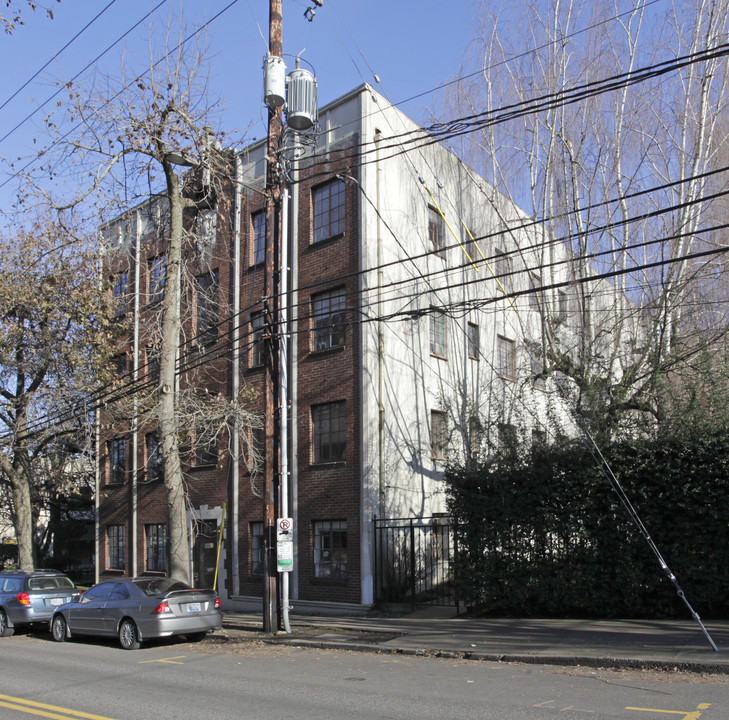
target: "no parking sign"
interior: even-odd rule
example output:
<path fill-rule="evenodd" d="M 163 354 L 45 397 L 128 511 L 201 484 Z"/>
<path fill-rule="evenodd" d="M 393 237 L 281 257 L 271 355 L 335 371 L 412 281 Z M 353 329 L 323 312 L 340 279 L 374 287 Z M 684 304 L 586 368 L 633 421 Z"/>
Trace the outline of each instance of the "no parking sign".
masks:
<path fill-rule="evenodd" d="M 277 568 L 278 572 L 291 572 L 293 569 L 293 522 L 292 518 L 279 518 L 276 525 L 277 531 Z"/>

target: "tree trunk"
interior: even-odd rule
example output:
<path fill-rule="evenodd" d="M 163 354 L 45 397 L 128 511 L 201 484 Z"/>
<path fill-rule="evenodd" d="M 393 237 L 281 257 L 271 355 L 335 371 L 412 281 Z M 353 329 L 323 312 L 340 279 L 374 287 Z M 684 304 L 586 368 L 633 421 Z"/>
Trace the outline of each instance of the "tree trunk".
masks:
<path fill-rule="evenodd" d="M 15 526 L 18 549 L 18 562 L 21 569 L 31 570 L 35 568 L 33 536 L 33 523 L 30 484 L 26 472 L 22 467 L 14 467 L 11 476 L 13 501 L 15 517 Z"/>
<path fill-rule="evenodd" d="M 171 232 L 167 256 L 165 285 L 162 314 L 162 340 L 160 352 L 160 381 L 158 422 L 164 461 L 164 475 L 169 518 L 168 552 L 170 577 L 190 583 L 190 561 L 189 540 L 186 513 L 186 502 L 179 447 L 178 426 L 175 415 L 176 362 L 181 328 L 181 322 L 179 302 L 183 235 L 183 203 L 178 178 L 168 161 L 162 163 L 165 169 L 170 207 Z"/>

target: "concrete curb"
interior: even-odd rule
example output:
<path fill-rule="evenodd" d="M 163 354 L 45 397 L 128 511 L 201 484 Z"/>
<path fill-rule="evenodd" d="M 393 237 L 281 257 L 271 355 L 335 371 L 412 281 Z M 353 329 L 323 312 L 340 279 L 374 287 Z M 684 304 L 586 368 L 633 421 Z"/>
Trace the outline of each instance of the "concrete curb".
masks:
<path fill-rule="evenodd" d="M 694 662 L 687 661 L 675 662 L 643 658 L 627 658 L 600 656 L 535 655 L 500 653 L 489 653 L 449 650 L 438 648 L 413 648 L 382 646 L 373 644 L 336 642 L 299 638 L 267 638 L 262 641 L 271 644 L 341 651 L 364 652 L 376 654 L 468 660 L 487 662 L 566 666 L 619 669 L 648 670 L 667 672 L 684 672 L 729 675 L 729 665 L 722 663 Z"/>

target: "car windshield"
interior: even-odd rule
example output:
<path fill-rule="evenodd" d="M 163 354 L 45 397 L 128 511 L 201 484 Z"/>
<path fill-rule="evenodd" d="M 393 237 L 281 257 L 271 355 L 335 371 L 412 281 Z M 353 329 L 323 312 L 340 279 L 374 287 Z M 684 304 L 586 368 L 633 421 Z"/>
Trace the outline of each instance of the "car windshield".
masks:
<path fill-rule="evenodd" d="M 64 576 L 56 576 L 52 577 L 41 577 L 29 578 L 28 583 L 29 590 L 54 590 L 58 589 L 65 590 L 74 589 L 74 584 L 70 579 Z"/>
<path fill-rule="evenodd" d="M 140 578 L 133 581 L 135 585 L 141 589 L 147 596 L 157 596 L 171 591 L 184 590 L 190 589 L 190 586 L 182 582 L 166 578 Z"/>

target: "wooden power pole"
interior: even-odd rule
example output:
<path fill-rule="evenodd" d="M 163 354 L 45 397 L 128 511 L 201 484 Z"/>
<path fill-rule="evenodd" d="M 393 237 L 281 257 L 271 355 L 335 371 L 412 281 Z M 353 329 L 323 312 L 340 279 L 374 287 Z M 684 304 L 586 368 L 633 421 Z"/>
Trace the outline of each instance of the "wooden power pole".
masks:
<path fill-rule="evenodd" d="M 275 531 L 279 442 L 275 417 L 278 382 L 279 340 L 278 314 L 279 300 L 279 282 L 277 270 L 280 266 L 279 257 L 280 212 L 283 182 L 280 153 L 283 124 L 283 105 L 273 108 L 269 106 L 267 149 L 265 263 L 264 278 L 264 322 L 266 342 L 265 355 L 264 402 L 265 410 L 264 493 L 264 563 L 263 632 L 272 633 L 278 630 L 276 536 Z M 269 0 L 269 56 L 282 57 L 282 0 Z"/>

